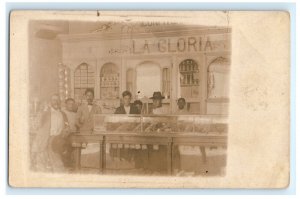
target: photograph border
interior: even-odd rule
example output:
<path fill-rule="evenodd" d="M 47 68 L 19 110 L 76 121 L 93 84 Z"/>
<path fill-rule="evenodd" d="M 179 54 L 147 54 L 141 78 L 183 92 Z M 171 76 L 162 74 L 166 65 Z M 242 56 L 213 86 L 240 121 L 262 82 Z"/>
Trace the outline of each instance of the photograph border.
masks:
<path fill-rule="evenodd" d="M 247 3 L 243 4 L 235 3 L 221 3 L 216 4 L 212 3 L 192 3 L 188 4 L 184 3 L 163 4 L 151 3 L 146 4 L 134 3 L 71 3 L 73 4 L 65 3 L 6 3 L 6 25 L 7 29 L 6 36 L 6 49 L 9 49 L 9 15 L 12 10 L 66 10 L 93 10 L 96 8 L 103 10 L 165 10 L 196 10 L 198 11 L 205 10 L 284 10 L 290 12 L 291 28 L 291 58 L 290 83 L 291 89 L 290 104 L 290 111 L 291 121 L 290 125 L 291 129 L 290 136 L 290 184 L 288 188 L 284 189 L 202 189 L 169 189 L 168 192 L 161 189 L 151 189 L 151 192 L 147 191 L 148 194 L 174 194 L 178 195 L 187 194 L 214 194 L 218 195 L 223 194 L 227 195 L 230 194 L 238 195 L 243 194 L 269 194 L 284 195 L 289 194 L 291 195 L 296 193 L 296 187 L 295 182 L 296 178 L 295 165 L 295 148 L 296 144 L 295 133 L 295 108 L 296 103 L 295 99 L 296 85 L 295 86 L 296 78 L 296 67 L 295 63 L 296 58 L 295 37 L 296 33 L 295 28 L 295 22 L 296 8 L 294 3 L 264 3 L 260 4 L 254 3 Z M 100 189 L 76 188 L 50 188 L 13 188 L 8 185 L 8 142 L 7 142 L 5 147 L 7 151 L 6 156 L 7 163 L 5 169 L 7 172 L 6 186 L 6 193 L 12 195 L 27 194 L 66 194 L 70 193 L 78 195 L 87 194 L 84 190 L 89 190 L 88 194 L 140 194 L 145 193 L 145 189 L 140 189 L 136 188 L 132 189 L 120 189 L 104 188 Z M 9 87 L 9 52 L 7 52 L 6 62 L 7 82 Z M 9 113 L 9 95 L 7 95 L 7 113 Z M 7 131 L 9 125 L 9 121 L 7 118 Z M 8 132 L 4 140 L 8 140 Z M 7 92 L 9 92 L 9 88 L 8 86 Z"/>

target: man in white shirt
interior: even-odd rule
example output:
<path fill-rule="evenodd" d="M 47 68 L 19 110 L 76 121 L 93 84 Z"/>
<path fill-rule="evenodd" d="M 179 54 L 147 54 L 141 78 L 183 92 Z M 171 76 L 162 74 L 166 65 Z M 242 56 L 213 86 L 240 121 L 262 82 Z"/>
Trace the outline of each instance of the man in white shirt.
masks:
<path fill-rule="evenodd" d="M 61 172 L 65 170 L 62 159 L 62 153 L 64 150 L 65 145 L 64 138 L 68 131 L 68 121 L 66 116 L 60 109 L 60 100 L 59 96 L 55 94 L 51 98 L 51 107 L 44 111 L 40 119 L 40 123 L 38 131 L 33 143 L 32 147 L 32 151 L 35 161 L 33 166 L 36 170 L 43 171 Z"/>
<path fill-rule="evenodd" d="M 185 98 L 180 98 L 177 100 L 177 104 L 178 108 L 176 114 L 180 114 L 184 115 L 189 113 L 188 112 L 186 108 L 185 107 L 186 103 Z"/>
<path fill-rule="evenodd" d="M 152 114 L 167 114 L 169 113 L 169 109 L 168 108 L 163 106 L 162 104 L 162 100 L 166 97 L 162 96 L 161 92 L 154 92 L 152 97 L 150 99 L 154 100 L 153 101 Z"/>
<path fill-rule="evenodd" d="M 167 165 L 166 159 L 166 155 L 167 151 L 166 146 L 160 145 L 153 145 L 149 147 L 148 153 L 149 161 L 147 168 L 153 172 L 165 173 L 167 170 L 166 164 Z M 162 100 L 166 97 L 162 96 L 161 92 L 158 91 L 153 93 L 153 97 L 149 98 L 153 100 L 153 105 L 152 110 L 150 113 L 158 115 L 164 114 L 168 114 L 170 110 L 162 105 Z"/>
<path fill-rule="evenodd" d="M 64 123 L 62 112 L 59 110 L 61 109 L 55 108 L 52 106 L 51 109 L 51 121 L 50 136 L 56 136 L 60 134 L 63 129 L 65 124 Z"/>
<path fill-rule="evenodd" d="M 85 97 L 86 103 L 82 103 L 78 108 L 76 115 L 76 124 L 79 128 L 79 133 L 82 134 L 93 134 L 94 132 L 94 118 L 95 114 L 101 114 L 101 108 L 94 101 L 94 90 L 90 88 L 87 88 L 85 92 Z M 95 159 L 95 154 L 99 157 L 98 155 L 99 151 L 99 144 L 95 143 L 89 143 L 85 146 L 87 147 L 81 151 L 81 163 L 82 167 L 94 167 L 99 164 L 98 163 Z"/>
<path fill-rule="evenodd" d="M 92 134 L 94 129 L 94 114 L 99 114 L 102 112 L 100 107 L 96 104 L 94 102 L 94 93 L 93 89 L 86 89 L 85 93 L 85 97 L 87 102 L 87 104 L 84 104 L 84 103 L 80 105 L 77 111 L 76 118 L 76 124 L 79 128 L 80 133 L 83 134 Z"/>

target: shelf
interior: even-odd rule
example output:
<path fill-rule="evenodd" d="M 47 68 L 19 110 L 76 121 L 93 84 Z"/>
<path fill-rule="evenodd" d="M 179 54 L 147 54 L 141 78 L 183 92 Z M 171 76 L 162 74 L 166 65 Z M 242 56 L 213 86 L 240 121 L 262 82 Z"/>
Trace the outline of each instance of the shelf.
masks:
<path fill-rule="evenodd" d="M 179 86 L 184 87 L 188 87 L 195 86 L 199 86 L 199 84 L 182 84 Z"/>
<path fill-rule="evenodd" d="M 119 86 L 100 86 L 100 88 L 119 88 Z"/>
<path fill-rule="evenodd" d="M 180 73 L 199 73 L 199 70 L 193 71 L 195 70 L 190 70 L 192 71 L 180 71 Z"/>

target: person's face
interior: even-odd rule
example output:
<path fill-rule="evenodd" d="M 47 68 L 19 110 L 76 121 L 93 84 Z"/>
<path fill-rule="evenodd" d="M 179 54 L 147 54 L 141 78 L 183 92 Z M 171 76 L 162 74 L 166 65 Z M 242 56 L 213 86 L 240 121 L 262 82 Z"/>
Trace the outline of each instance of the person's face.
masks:
<path fill-rule="evenodd" d="M 123 99 L 124 106 L 129 106 L 130 105 L 131 97 L 127 95 L 128 96 L 124 96 Z"/>
<path fill-rule="evenodd" d="M 155 108 L 162 106 L 161 105 L 161 99 L 153 99 L 153 104 Z"/>
<path fill-rule="evenodd" d="M 86 95 L 86 99 L 89 105 L 90 104 L 91 105 L 93 101 L 94 97 L 93 93 L 91 92 L 87 92 Z"/>
<path fill-rule="evenodd" d="M 185 105 L 185 102 L 183 100 L 179 100 L 177 104 L 179 109 L 184 109 Z"/>
<path fill-rule="evenodd" d="M 60 108 L 60 101 L 59 97 L 55 95 L 56 96 L 52 96 L 51 99 L 51 107 L 56 110 Z"/>
<path fill-rule="evenodd" d="M 66 109 L 69 111 L 73 111 L 74 106 L 74 102 L 70 100 L 66 103 Z"/>

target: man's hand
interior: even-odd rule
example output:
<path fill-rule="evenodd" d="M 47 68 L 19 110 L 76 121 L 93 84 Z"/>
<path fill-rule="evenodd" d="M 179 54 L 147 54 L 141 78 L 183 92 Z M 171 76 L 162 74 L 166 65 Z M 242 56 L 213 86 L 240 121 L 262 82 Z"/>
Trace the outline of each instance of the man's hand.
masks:
<path fill-rule="evenodd" d="M 64 128 L 65 129 L 63 129 L 61 134 L 63 138 L 67 137 L 70 133 L 71 130 L 69 124 L 66 124 Z"/>

